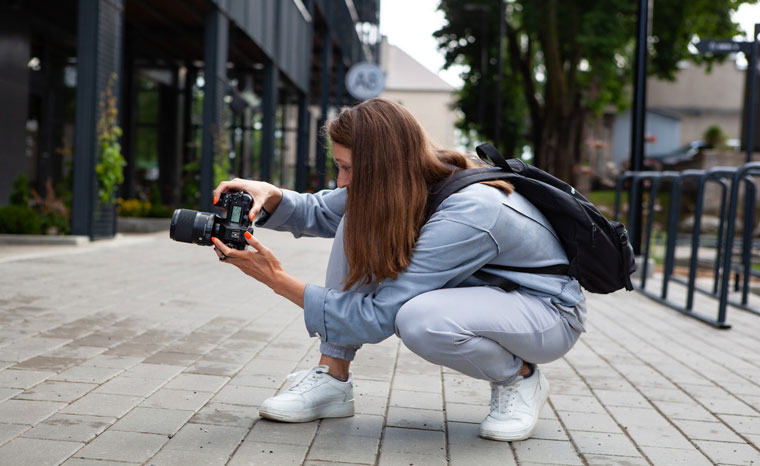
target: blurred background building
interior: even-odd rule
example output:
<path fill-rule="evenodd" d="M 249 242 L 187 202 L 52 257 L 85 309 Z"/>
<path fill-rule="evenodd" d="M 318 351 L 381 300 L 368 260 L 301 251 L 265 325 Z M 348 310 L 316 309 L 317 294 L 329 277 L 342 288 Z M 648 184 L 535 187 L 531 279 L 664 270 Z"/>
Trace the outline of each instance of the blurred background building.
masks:
<path fill-rule="evenodd" d="M 420 122 L 432 140 L 438 145 L 444 148 L 452 149 L 456 147 L 455 132 L 456 115 L 455 110 L 455 89 L 437 75 L 421 64 L 400 48 L 388 42 L 387 38 L 383 37 L 381 44 L 381 66 L 386 74 L 385 90 L 380 96 L 393 100 L 406 107 Z"/>
<path fill-rule="evenodd" d="M 253 177 L 300 190 L 322 188 L 331 167 L 318 129 L 336 108 L 353 103 L 344 86 L 344 74 L 354 63 L 379 61 L 379 0 L 0 0 L 0 136 L 0 205 L 7 204 L 14 179 L 24 173 L 42 198 L 52 186 L 69 187 L 72 233 L 91 237 L 110 236 L 116 230 L 114 209 L 100 202 L 97 195 L 98 138 L 105 93 L 110 86 L 118 124 L 122 127 L 121 150 L 125 158 L 124 182 L 117 193 L 122 198 L 155 199 L 170 207 L 183 205 L 210 210 L 212 188 L 231 173 L 244 177 Z"/>

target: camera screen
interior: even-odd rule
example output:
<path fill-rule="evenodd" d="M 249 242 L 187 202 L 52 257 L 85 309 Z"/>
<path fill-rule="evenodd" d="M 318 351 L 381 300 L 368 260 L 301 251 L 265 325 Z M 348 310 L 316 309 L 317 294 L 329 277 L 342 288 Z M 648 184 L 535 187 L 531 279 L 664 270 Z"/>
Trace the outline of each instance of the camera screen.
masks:
<path fill-rule="evenodd" d="M 230 221 L 233 223 L 239 223 L 241 214 L 242 212 L 242 207 L 240 206 L 233 206 L 231 217 Z"/>

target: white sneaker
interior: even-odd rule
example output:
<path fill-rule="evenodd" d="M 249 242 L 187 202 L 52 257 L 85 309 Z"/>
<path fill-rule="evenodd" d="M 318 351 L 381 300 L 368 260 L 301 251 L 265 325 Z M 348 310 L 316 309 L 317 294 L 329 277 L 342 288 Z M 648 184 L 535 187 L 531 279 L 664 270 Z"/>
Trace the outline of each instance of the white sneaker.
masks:
<path fill-rule="evenodd" d="M 286 422 L 306 422 L 321 418 L 354 416 L 354 398 L 351 374 L 345 383 L 328 374 L 328 366 L 322 365 L 310 369 L 289 375 L 287 379 L 294 379 L 293 384 L 285 391 L 264 401 L 259 409 L 260 417 Z"/>
<path fill-rule="evenodd" d="M 531 436 L 536 426 L 540 412 L 548 397 L 549 386 L 547 381 L 536 366 L 530 378 L 519 377 L 516 382 L 510 385 L 501 385 L 491 384 L 492 388 L 490 407 L 490 413 L 481 424 L 479 435 L 483 438 L 502 441 L 514 441 L 527 439 Z"/>

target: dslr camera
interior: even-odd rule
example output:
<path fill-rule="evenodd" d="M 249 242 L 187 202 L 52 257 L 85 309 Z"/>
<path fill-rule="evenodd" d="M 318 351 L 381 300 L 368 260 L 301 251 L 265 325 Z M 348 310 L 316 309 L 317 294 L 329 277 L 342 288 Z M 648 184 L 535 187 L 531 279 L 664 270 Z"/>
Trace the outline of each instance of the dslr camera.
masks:
<path fill-rule="evenodd" d="M 253 199 L 247 192 L 223 192 L 216 206 L 224 211 L 224 215 L 202 212 L 186 209 L 175 209 L 170 226 L 170 238 L 176 241 L 190 243 L 207 246 L 212 244 L 211 238 L 214 237 L 220 240 L 228 246 L 235 249 L 244 250 L 247 244 L 243 234 L 247 231 L 252 233 L 251 223 L 249 212 L 253 204 Z"/>

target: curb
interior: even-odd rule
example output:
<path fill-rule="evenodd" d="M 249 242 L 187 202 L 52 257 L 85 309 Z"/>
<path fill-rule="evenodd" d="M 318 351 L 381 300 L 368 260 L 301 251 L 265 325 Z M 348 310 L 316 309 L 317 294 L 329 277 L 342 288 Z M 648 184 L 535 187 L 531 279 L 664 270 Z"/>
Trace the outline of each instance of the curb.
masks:
<path fill-rule="evenodd" d="M 0 244 L 7 245 L 67 245 L 80 246 L 90 243 L 89 237 L 76 235 L 32 235 L 10 234 L 0 234 Z"/>

